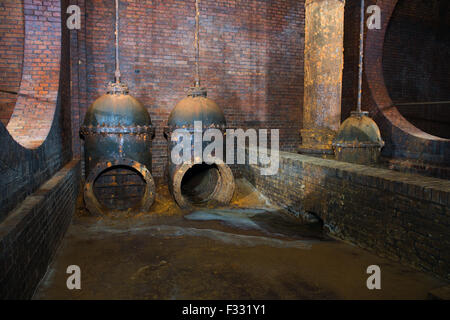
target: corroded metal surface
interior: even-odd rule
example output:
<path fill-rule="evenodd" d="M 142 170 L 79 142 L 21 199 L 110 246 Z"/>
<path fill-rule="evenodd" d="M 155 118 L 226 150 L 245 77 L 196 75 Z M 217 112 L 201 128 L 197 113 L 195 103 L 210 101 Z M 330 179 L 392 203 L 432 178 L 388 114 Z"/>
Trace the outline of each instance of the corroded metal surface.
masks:
<path fill-rule="evenodd" d="M 128 209 L 138 212 L 145 212 L 149 210 L 154 201 L 155 195 L 155 186 L 153 178 L 150 172 L 145 166 L 140 163 L 129 159 L 124 158 L 120 159 L 108 161 L 100 161 L 91 171 L 85 183 L 84 194 L 84 198 L 86 206 L 90 213 L 98 215 L 109 215 L 118 212 L 107 207 L 98 200 L 95 194 L 94 189 L 95 180 L 107 170 L 110 169 L 120 167 L 127 167 L 139 173 L 145 181 L 145 190 L 143 195 L 136 207 Z"/>
<path fill-rule="evenodd" d="M 363 164 L 368 164 L 377 163 L 379 159 L 381 149 L 384 145 L 379 129 L 375 122 L 369 117 L 367 112 L 359 112 L 352 112 L 351 116 L 343 122 L 339 131 L 333 143 L 333 147 L 335 148 L 336 159 L 340 161 Z"/>
<path fill-rule="evenodd" d="M 196 205 L 215 205 L 228 204 L 231 200 L 235 189 L 234 178 L 231 169 L 225 164 L 216 164 L 212 165 L 200 164 L 194 164 L 194 141 L 193 137 L 195 121 L 202 121 L 202 133 L 209 128 L 215 128 L 224 132 L 226 128 L 226 121 L 223 112 L 213 100 L 207 98 L 206 90 L 199 87 L 193 87 L 187 97 L 181 100 L 172 111 L 169 117 L 168 124 L 164 131 L 168 141 L 168 154 L 171 155 L 171 150 L 179 141 L 172 141 L 172 134 L 175 129 L 184 129 L 191 133 L 191 144 L 192 148 L 191 163 L 183 163 L 179 165 L 174 164 L 169 158 L 167 172 L 169 179 L 169 188 L 175 200 L 180 207 L 185 208 L 190 208 Z M 203 151 L 208 143 L 203 143 Z M 198 176 L 191 177 L 192 173 Z M 189 187 L 189 181 L 193 184 Z"/>
<path fill-rule="evenodd" d="M 89 191 L 93 186 L 94 181 L 108 168 L 107 164 L 116 163 L 131 170 L 135 169 L 144 179 L 147 185 L 147 191 L 142 201 L 146 204 L 141 206 L 142 211 L 148 209 L 154 199 L 154 184 L 150 172 L 152 163 L 151 148 L 154 131 L 149 114 L 142 104 L 128 93 L 128 88 L 123 83 L 115 83 L 109 85 L 107 94 L 100 97 L 90 106 L 85 117 L 84 123 L 80 130 L 85 140 L 85 171 L 88 178 L 86 184 L 88 191 L 85 190 L 85 199 L 88 209 L 94 213 L 106 213 L 107 211 L 104 204 L 100 204 L 93 191 Z M 111 188 L 117 188 L 117 181 L 123 181 L 117 177 L 111 181 Z M 116 190 L 110 197 L 120 194 L 121 190 Z M 136 166 L 143 167 L 142 171 L 133 167 Z M 133 166 L 129 165 L 127 161 L 133 161 Z M 149 174 L 150 178 L 145 177 Z"/>
<path fill-rule="evenodd" d="M 147 111 L 141 103 L 125 91 L 117 91 L 118 85 L 108 87 L 108 93 L 97 99 L 89 108 L 86 114 L 84 122 L 79 132 L 84 136 L 85 142 L 85 157 L 86 175 L 89 175 L 90 171 L 101 159 L 114 160 L 120 158 L 129 158 L 141 163 L 151 169 L 151 142 L 154 132 L 150 117 Z"/>
<path fill-rule="evenodd" d="M 332 141 L 339 127 L 341 110 L 342 73 L 343 67 L 344 0 L 311 0 L 306 2 L 305 25 L 305 66 L 304 89 L 303 122 L 303 127 L 301 131 L 302 141 L 299 151 L 303 153 L 332 153 Z"/>
<path fill-rule="evenodd" d="M 110 84 L 108 87 L 107 93 L 98 98 L 89 108 L 86 114 L 83 126 L 95 126 L 99 125 L 116 126 L 151 126 L 151 121 L 150 116 L 144 106 L 136 99 L 132 96 L 128 94 L 128 90 L 117 84 Z"/>
<path fill-rule="evenodd" d="M 176 129 L 181 129 L 194 130 L 194 121 L 202 121 L 202 125 L 204 129 L 213 128 L 224 130 L 226 129 L 226 122 L 224 114 L 218 105 L 211 99 L 207 98 L 207 94 L 205 88 L 195 87 L 190 89 L 187 97 L 178 102 L 178 103 L 172 111 L 169 117 L 166 130 L 167 133 Z"/>
<path fill-rule="evenodd" d="M 381 149 L 385 144 L 381 137 L 380 131 L 377 125 L 372 119 L 368 117 L 368 112 L 361 111 L 362 101 L 362 84 L 363 66 L 364 42 L 365 0 L 361 0 L 360 29 L 359 61 L 358 84 L 358 98 L 356 111 L 352 112 L 350 117 L 343 122 L 333 143 L 333 147 L 335 150 L 336 160 L 362 164 L 370 164 L 377 163 L 379 160 Z"/>
<path fill-rule="evenodd" d="M 87 126 L 83 126 L 80 131 L 83 136 L 99 134 L 119 134 L 144 135 L 148 135 L 153 136 L 155 129 L 151 126 L 121 126 L 123 125 L 117 126 L 107 126 L 106 124 L 103 126 L 99 125 L 95 126 L 95 127 L 91 125 Z"/>
<path fill-rule="evenodd" d="M 168 171 L 169 179 L 169 188 L 177 204 L 182 208 L 188 209 L 198 205 L 206 205 L 211 206 L 228 204 L 231 200 L 233 196 L 235 188 L 234 176 L 230 168 L 225 164 L 220 164 L 208 166 L 203 164 L 198 166 L 204 166 L 196 171 L 193 164 L 184 163 L 180 165 L 169 165 Z M 197 179 L 197 181 L 188 186 L 184 181 L 189 174 L 188 170 L 194 170 L 195 176 L 190 179 Z"/>

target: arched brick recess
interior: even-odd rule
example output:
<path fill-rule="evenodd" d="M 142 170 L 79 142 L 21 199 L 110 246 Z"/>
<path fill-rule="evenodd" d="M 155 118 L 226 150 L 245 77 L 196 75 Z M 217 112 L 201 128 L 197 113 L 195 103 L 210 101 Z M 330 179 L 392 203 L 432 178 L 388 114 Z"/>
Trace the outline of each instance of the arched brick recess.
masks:
<path fill-rule="evenodd" d="M 411 123 L 423 131 L 438 137 L 450 139 L 450 103 L 414 105 L 400 105 L 404 103 L 417 103 L 450 101 L 450 65 L 448 61 L 450 57 L 450 9 L 450 0 L 399 0 L 394 10 L 386 33 L 383 54 L 383 63 L 384 79 L 390 96 L 400 113 Z"/>
<path fill-rule="evenodd" d="M 442 164 L 450 157 L 450 140 L 436 137 L 426 133 L 417 128 L 410 123 L 402 116 L 394 105 L 388 93 L 384 80 L 382 63 L 383 49 L 385 34 L 392 14 L 398 1 L 396 0 L 375 0 L 370 3 L 375 4 L 381 7 L 382 17 L 382 26 L 381 30 L 371 30 L 367 32 L 365 51 L 365 93 L 364 102 L 379 126 L 386 143 L 383 154 L 390 157 L 411 159 L 429 163 Z"/>
<path fill-rule="evenodd" d="M 36 20 L 42 22 L 34 24 L 30 22 L 30 27 L 38 28 L 54 26 L 59 30 L 59 42 L 41 44 L 40 50 L 47 51 L 47 47 L 54 52 L 52 54 L 58 55 L 58 65 L 50 64 L 59 71 L 47 81 L 57 90 L 54 94 L 54 104 L 51 111 L 52 115 L 48 119 L 48 134 L 44 141 L 39 147 L 31 149 L 24 146 L 16 141 L 4 125 L 0 121 L 0 222 L 7 217 L 9 213 L 27 197 L 48 180 L 63 166 L 72 158 L 71 146 L 70 81 L 70 54 L 69 29 L 60 27 L 65 23 L 65 9 L 68 4 L 68 0 L 35 1 L 27 0 L 24 7 L 24 13 L 30 17 L 36 9 L 38 16 Z M 29 115 L 33 118 L 27 123 L 30 127 L 37 116 Z M 33 71 L 42 74 L 48 71 Z M 46 9 L 43 9 L 41 4 L 45 4 Z M 34 111 L 40 111 L 35 106 Z M 24 69 L 24 79 L 26 74 Z M 45 85 L 44 81 L 40 82 Z"/>
<path fill-rule="evenodd" d="M 22 71 L 24 44 L 24 27 L 23 4 L 23 0 L 5 0 L 0 2 L 0 91 L 0 116 L 0 120 L 5 126 L 9 122 L 16 103 L 17 95 L 13 92 L 18 92 L 20 87 Z"/>
<path fill-rule="evenodd" d="M 58 94 L 61 52 L 61 5 L 60 0 L 24 0 L 25 39 L 23 68 L 21 84 L 15 108 L 7 127 L 10 134 L 18 143 L 27 148 L 38 148 L 46 138 L 50 130 L 54 116 Z"/>

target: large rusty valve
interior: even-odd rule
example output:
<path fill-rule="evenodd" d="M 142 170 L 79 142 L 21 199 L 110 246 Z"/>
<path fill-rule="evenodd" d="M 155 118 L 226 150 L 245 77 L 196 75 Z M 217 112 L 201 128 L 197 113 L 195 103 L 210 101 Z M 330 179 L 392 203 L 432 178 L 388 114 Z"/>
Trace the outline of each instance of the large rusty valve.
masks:
<path fill-rule="evenodd" d="M 198 86 L 193 86 L 190 90 L 187 96 L 178 103 L 172 111 L 169 117 L 167 125 L 164 131 L 168 142 L 168 149 L 169 161 L 167 171 L 169 182 L 169 188 L 177 204 L 182 208 L 189 209 L 196 206 L 212 206 L 229 204 L 234 193 L 235 187 L 235 183 L 233 174 L 229 166 L 224 163 L 208 164 L 204 162 L 194 164 L 194 153 L 192 150 L 191 161 L 186 163 L 175 164 L 171 161 L 170 156 L 175 144 L 172 140 L 172 134 L 175 130 L 180 129 L 190 132 L 191 138 L 190 142 L 193 151 L 194 148 L 193 134 L 195 129 L 194 122 L 201 121 L 203 134 L 207 129 L 214 128 L 220 130 L 224 134 L 226 127 L 226 122 L 224 114 L 218 105 L 212 100 L 207 97 L 207 93 L 205 89 Z M 205 147 L 203 142 L 202 153 Z"/>
<path fill-rule="evenodd" d="M 85 203 L 88 210 L 94 214 L 106 214 L 121 211 L 128 211 L 133 210 L 148 211 L 154 200 L 155 185 L 150 172 L 152 163 L 151 149 L 154 130 L 149 113 L 141 103 L 129 94 L 127 86 L 122 83 L 110 83 L 107 93 L 98 98 L 89 108 L 80 131 L 85 141 L 85 173 L 87 177 L 85 191 Z"/>

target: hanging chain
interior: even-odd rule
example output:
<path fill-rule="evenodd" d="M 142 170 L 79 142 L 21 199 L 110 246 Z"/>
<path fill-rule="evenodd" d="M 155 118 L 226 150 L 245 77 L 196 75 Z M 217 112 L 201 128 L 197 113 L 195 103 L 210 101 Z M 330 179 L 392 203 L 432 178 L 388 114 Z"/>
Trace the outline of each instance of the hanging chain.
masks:
<path fill-rule="evenodd" d="M 362 99 L 362 88 L 363 68 L 364 46 L 364 31 L 365 9 L 365 1 L 361 0 L 361 7 L 360 28 L 360 34 L 359 55 L 359 65 L 358 86 L 358 95 L 357 108 L 357 112 L 361 113 Z"/>
<path fill-rule="evenodd" d="M 196 21 L 195 36 L 194 42 L 195 56 L 195 72 L 196 76 L 195 81 L 195 85 L 196 87 L 200 87 L 200 71 L 199 58 L 200 54 L 199 43 L 199 31 L 200 19 L 199 4 L 200 0 L 196 0 L 195 2 L 196 10 L 195 23 Z"/>
<path fill-rule="evenodd" d="M 115 79 L 116 83 L 120 83 L 121 74 L 120 70 L 119 53 L 119 0 L 115 0 L 116 21 L 115 22 L 115 48 L 116 62 Z"/>

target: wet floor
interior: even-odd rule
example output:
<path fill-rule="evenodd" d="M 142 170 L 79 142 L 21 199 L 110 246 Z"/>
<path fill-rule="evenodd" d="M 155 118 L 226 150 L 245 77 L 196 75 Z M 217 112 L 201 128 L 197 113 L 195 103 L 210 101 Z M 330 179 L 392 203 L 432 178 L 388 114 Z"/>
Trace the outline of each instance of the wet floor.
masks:
<path fill-rule="evenodd" d="M 429 291 L 445 284 L 429 276 L 372 254 L 366 251 L 343 242 L 328 238 L 322 231 L 320 224 L 307 224 L 273 206 L 244 180 L 237 180 L 237 191 L 230 206 L 222 209 L 201 209 L 190 212 L 183 212 L 173 203 L 166 187 L 159 187 L 156 201 L 152 212 L 113 218 L 91 217 L 80 207 L 55 258 L 33 299 L 426 299 Z M 81 290 L 68 290 L 66 284 L 68 275 L 65 270 L 71 265 L 78 265 L 81 270 Z M 368 290 L 366 268 L 371 265 L 378 265 L 381 269 L 381 290 Z"/>

